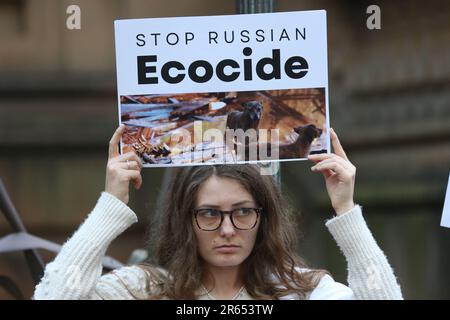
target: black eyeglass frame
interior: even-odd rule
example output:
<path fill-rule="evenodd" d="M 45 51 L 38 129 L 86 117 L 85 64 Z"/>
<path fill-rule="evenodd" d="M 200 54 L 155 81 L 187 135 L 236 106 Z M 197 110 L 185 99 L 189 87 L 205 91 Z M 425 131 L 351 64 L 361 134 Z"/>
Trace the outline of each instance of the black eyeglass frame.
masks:
<path fill-rule="evenodd" d="M 238 230 L 250 230 L 254 228 L 257 224 L 262 211 L 262 208 L 237 208 L 233 210 L 227 211 L 217 209 L 209 208 L 202 208 L 198 209 L 194 209 L 193 211 L 196 222 L 198 228 L 204 231 L 215 231 L 219 229 L 222 225 L 224 220 L 225 213 L 230 215 L 230 220 L 234 228 Z M 221 219 L 219 225 L 214 229 L 205 229 L 201 228 L 197 218 L 198 212 L 202 210 L 213 210 L 219 212 L 221 215 Z M 233 218 L 233 212 L 238 210 L 242 210 L 243 209 L 250 209 L 255 210 L 255 211 L 257 215 L 255 222 L 252 227 L 243 229 L 236 226 L 234 221 Z"/>

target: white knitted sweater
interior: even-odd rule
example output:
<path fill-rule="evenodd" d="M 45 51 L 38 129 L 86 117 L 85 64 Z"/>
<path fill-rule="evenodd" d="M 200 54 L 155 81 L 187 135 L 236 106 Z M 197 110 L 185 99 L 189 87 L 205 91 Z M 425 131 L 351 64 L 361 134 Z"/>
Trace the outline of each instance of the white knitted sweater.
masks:
<path fill-rule="evenodd" d="M 137 218 L 134 212 L 125 204 L 110 194 L 103 192 L 93 210 L 81 226 L 63 246 L 60 252 L 53 261 L 46 266 L 44 275 L 39 284 L 35 287 L 34 299 L 147 299 L 152 292 L 151 281 L 147 278 L 149 274 L 137 266 L 130 266 L 124 267 L 102 276 L 102 259 L 110 243 L 133 223 L 137 222 Z M 332 277 L 327 275 L 323 277 L 316 288 L 308 295 L 308 299 L 402 299 L 402 294 L 391 267 L 382 251 L 378 246 L 364 220 L 359 206 L 355 206 L 351 211 L 326 221 L 326 225 L 344 254 L 348 264 L 348 281 L 349 287 L 334 281 Z M 235 299 L 252 299 L 244 289 Z M 204 292 L 199 291 L 199 299 L 209 299 L 214 298 Z M 297 299 L 296 295 L 289 295 L 284 299 Z"/>

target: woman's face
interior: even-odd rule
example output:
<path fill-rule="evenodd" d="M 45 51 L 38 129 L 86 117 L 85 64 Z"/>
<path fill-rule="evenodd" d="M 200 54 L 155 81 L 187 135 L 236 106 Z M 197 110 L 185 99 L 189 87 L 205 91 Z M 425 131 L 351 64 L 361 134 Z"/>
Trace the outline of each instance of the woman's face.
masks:
<path fill-rule="evenodd" d="M 240 230 L 235 228 L 230 219 L 230 215 L 225 215 L 222 225 L 217 230 L 211 231 L 205 231 L 199 228 L 193 216 L 193 225 L 200 255 L 208 265 L 215 267 L 230 267 L 239 266 L 250 254 L 254 246 L 260 221 L 258 221 L 254 228 L 247 230 Z M 258 206 L 251 194 L 237 181 L 233 179 L 211 176 L 199 188 L 196 201 L 196 209 L 203 208 L 212 208 L 225 211 L 230 211 L 237 208 L 257 208 Z"/>

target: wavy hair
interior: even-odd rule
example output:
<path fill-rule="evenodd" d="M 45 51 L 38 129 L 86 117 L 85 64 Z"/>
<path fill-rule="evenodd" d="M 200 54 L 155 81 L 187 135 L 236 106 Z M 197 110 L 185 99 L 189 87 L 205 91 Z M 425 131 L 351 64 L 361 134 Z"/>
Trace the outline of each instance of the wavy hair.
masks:
<path fill-rule="evenodd" d="M 295 227 L 293 212 L 271 175 L 260 175 L 260 166 L 252 164 L 229 164 L 225 165 L 194 166 L 177 168 L 166 195 L 165 206 L 155 219 L 150 243 L 155 249 L 153 260 L 140 265 L 150 276 L 155 289 L 155 282 L 160 290 L 150 298 L 195 299 L 197 290 L 202 286 L 201 280 L 203 273 L 202 261 L 199 255 L 192 220 L 192 213 L 200 186 L 213 175 L 236 180 L 251 194 L 262 210 L 261 219 L 254 248 L 243 264 L 245 278 L 244 284 L 247 291 L 254 299 L 278 299 L 285 295 L 295 293 L 301 299 L 306 298 L 308 293 L 315 288 L 323 275 L 328 272 L 321 270 L 309 270 L 301 273 L 297 268 L 307 268 L 306 263 L 297 253 L 297 237 L 298 231 Z"/>

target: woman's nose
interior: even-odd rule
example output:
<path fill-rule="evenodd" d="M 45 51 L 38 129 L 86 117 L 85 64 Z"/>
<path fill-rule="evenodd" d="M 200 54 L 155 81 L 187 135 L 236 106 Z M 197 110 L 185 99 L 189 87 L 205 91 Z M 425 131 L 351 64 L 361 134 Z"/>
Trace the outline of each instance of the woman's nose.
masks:
<path fill-rule="evenodd" d="M 220 228 L 220 235 L 226 237 L 228 237 L 234 235 L 236 231 L 233 225 L 229 215 L 225 215 L 224 218 L 224 219 Z"/>

